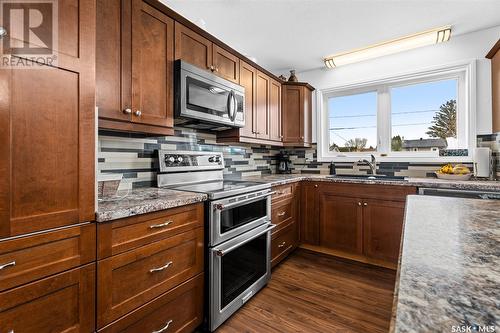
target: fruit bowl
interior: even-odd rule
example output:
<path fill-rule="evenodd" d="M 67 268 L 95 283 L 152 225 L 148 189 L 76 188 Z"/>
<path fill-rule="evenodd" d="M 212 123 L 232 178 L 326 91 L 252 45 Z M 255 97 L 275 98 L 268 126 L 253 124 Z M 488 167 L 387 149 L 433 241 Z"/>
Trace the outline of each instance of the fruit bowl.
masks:
<path fill-rule="evenodd" d="M 473 173 L 461 174 L 451 174 L 435 172 L 437 178 L 445 180 L 453 180 L 457 181 L 468 180 L 471 178 L 472 174 Z"/>

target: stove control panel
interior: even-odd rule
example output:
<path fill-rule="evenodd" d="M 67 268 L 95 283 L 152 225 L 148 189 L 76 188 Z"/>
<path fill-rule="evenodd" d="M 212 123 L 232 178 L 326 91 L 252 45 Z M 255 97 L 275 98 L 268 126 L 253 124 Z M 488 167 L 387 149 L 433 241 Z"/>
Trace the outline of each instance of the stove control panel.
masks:
<path fill-rule="evenodd" d="M 224 169 L 224 161 L 222 153 L 218 152 L 200 152 L 178 151 L 171 151 L 159 150 L 158 152 L 160 172 L 171 172 L 194 171 L 213 170 Z"/>

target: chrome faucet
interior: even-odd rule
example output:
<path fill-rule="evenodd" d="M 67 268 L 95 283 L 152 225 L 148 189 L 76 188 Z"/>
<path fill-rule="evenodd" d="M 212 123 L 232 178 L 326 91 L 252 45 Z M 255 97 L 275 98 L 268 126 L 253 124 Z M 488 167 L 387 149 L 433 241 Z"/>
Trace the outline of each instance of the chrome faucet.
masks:
<path fill-rule="evenodd" d="M 377 170 L 376 159 L 374 155 L 372 153 L 371 155 L 371 162 L 366 159 L 360 160 L 356 163 L 360 163 L 367 164 L 370 168 L 373 176 L 377 174 Z"/>

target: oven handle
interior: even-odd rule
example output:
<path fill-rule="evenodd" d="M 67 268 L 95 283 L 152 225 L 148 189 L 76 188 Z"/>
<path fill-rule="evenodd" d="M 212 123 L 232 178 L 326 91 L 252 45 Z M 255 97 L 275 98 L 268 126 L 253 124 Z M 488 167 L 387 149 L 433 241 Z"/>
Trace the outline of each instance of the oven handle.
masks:
<path fill-rule="evenodd" d="M 268 232 L 276 227 L 276 225 L 274 224 L 270 224 L 269 227 L 248 239 L 246 239 L 243 241 L 237 244 L 226 249 L 222 249 L 214 248 L 210 250 L 215 253 L 216 255 L 221 257 L 241 246 L 259 237 Z"/>
<path fill-rule="evenodd" d="M 271 191 L 261 195 L 249 198 L 239 201 L 234 202 L 226 205 L 221 203 L 215 203 L 213 204 L 215 209 L 220 210 L 224 210 L 229 209 L 236 206 L 240 206 L 246 203 L 258 200 L 272 195 L 276 193 L 275 191 Z"/>

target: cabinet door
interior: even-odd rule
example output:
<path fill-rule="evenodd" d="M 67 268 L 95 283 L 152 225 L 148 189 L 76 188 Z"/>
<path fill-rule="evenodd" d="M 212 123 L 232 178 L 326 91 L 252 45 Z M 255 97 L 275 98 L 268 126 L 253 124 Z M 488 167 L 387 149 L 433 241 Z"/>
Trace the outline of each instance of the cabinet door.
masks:
<path fill-rule="evenodd" d="M 319 203 L 320 209 L 320 246 L 327 248 L 355 254 L 362 254 L 362 205 L 360 200 L 356 198 L 346 197 L 335 195 L 334 191 L 325 190 L 320 193 Z"/>
<path fill-rule="evenodd" d="M 257 79 L 257 70 L 253 67 L 246 63 L 240 60 L 240 79 L 239 84 L 245 88 L 245 126 L 241 130 L 241 135 L 249 137 L 255 137 L 255 123 L 256 101 L 256 91 L 255 91 Z"/>
<path fill-rule="evenodd" d="M 93 220 L 95 216 L 94 201 L 95 125 L 95 0 L 83 0 L 60 3 L 59 14 L 59 26 L 64 28 L 59 32 L 58 61 L 57 67 L 37 65 L 27 60 L 32 69 L 0 69 L 0 85 L 2 93 L 0 100 L 0 172 L 0 238 L 54 228 Z"/>
<path fill-rule="evenodd" d="M 303 88 L 304 103 L 302 111 L 300 115 L 300 132 L 301 130 L 300 136 L 301 142 L 307 145 L 311 144 L 312 140 L 312 91 L 304 87 Z"/>
<path fill-rule="evenodd" d="M 62 273 L 0 293 L 0 332 L 80 332 L 84 333 L 95 332 L 95 263 L 85 266 Z"/>
<path fill-rule="evenodd" d="M 363 200 L 363 204 L 364 254 L 371 258 L 379 259 L 397 263 L 399 255 L 401 237 L 403 225 L 405 203 L 401 202 L 371 199 L 369 200 Z"/>
<path fill-rule="evenodd" d="M 265 139 L 269 139 L 269 100 L 270 82 L 270 78 L 266 75 L 258 71 L 257 70 L 256 91 L 256 111 L 255 116 L 256 130 L 257 138 Z"/>
<path fill-rule="evenodd" d="M 302 118 L 303 112 L 303 88 L 299 86 L 289 86 L 285 85 L 283 88 L 283 143 L 297 143 L 302 142 L 303 133 L 303 129 L 301 129 L 303 122 Z"/>
<path fill-rule="evenodd" d="M 180 23 L 175 22 L 175 59 L 181 59 L 191 64 L 203 69 L 210 70 L 213 63 L 212 58 L 213 54 L 212 47 L 212 42 L 191 30 Z"/>
<path fill-rule="evenodd" d="M 132 120 L 138 123 L 166 127 L 173 127 L 173 66 L 174 44 L 174 21 L 164 14 L 153 8 L 141 0 L 133 0 L 132 17 L 132 24 L 134 28 L 132 32 L 132 83 L 133 105 Z"/>
<path fill-rule="evenodd" d="M 281 98 L 281 83 L 271 79 L 270 84 L 269 100 L 270 126 L 270 140 L 277 141 L 281 141 L 282 137 L 282 131 Z"/>
<path fill-rule="evenodd" d="M 319 196 L 319 184 L 307 182 L 302 184 L 301 185 L 301 207 L 300 212 L 301 216 L 300 233 L 300 238 L 303 243 L 314 245 L 319 245 L 319 204 L 318 200 Z"/>
<path fill-rule="evenodd" d="M 131 12 L 132 4 L 131 0 L 97 0 L 96 21 L 96 102 L 98 109 L 100 118 L 104 118 L 123 121 L 131 121 L 131 113 L 127 111 L 132 109 L 131 74 Z"/>
<path fill-rule="evenodd" d="M 226 79 L 237 83 L 239 82 L 240 68 L 239 63 L 240 61 L 238 57 L 234 55 L 222 48 L 215 44 L 213 44 L 213 62 L 215 73 L 220 76 Z"/>

